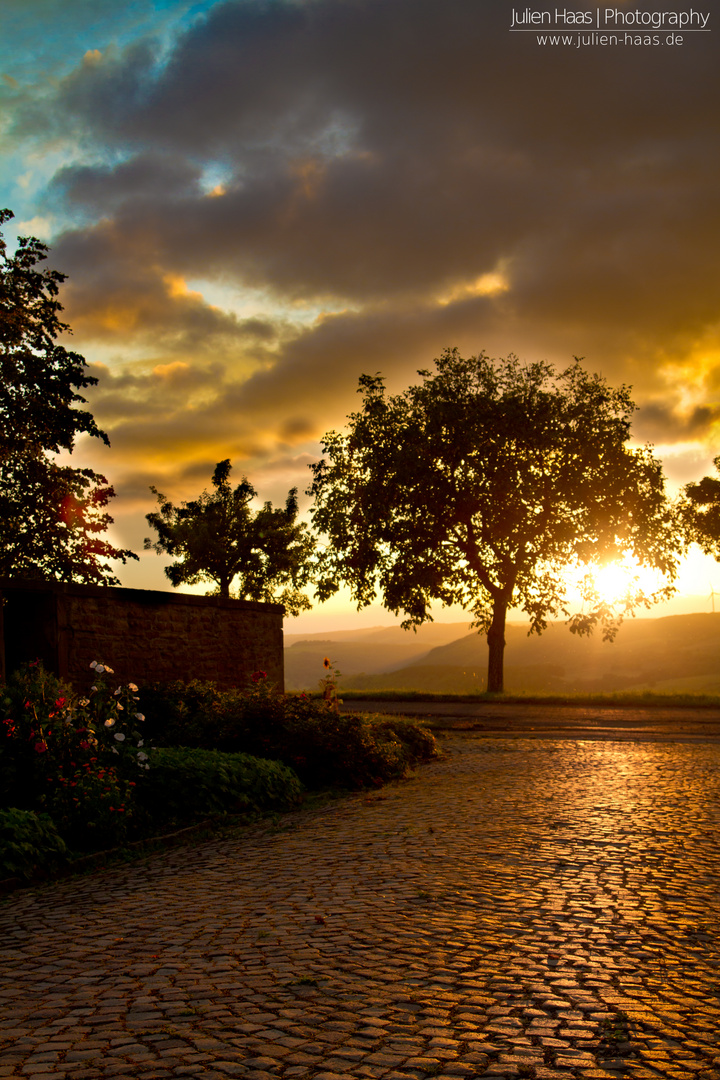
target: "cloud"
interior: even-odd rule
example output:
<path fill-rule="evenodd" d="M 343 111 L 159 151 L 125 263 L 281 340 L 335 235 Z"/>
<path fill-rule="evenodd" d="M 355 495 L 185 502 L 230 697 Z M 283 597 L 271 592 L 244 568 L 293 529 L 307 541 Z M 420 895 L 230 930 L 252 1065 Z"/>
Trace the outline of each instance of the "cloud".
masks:
<path fill-rule="evenodd" d="M 255 470 L 313 453 L 313 442 L 355 408 L 358 374 L 380 370 L 399 391 L 447 345 L 567 364 L 577 352 L 612 381 L 630 381 L 643 408 L 634 425 L 642 438 L 710 439 L 717 430 L 720 266 L 716 182 L 720 152 L 717 141 L 718 71 L 709 35 L 697 35 L 682 48 L 549 49 L 508 31 L 509 7 L 499 0 L 359 0 L 353 3 L 240 0 L 216 4 L 173 42 L 145 36 L 114 48 L 87 44 L 74 66 L 33 111 L 24 99 L 16 105 L 16 126 L 35 138 L 72 138 L 74 148 L 47 188 L 45 209 L 65 224 L 53 240 L 52 262 L 70 275 L 63 297 L 78 343 L 117 350 L 91 402 L 133 477 L 175 471 L 190 482 L 195 460 L 207 471 L 224 456 Z M 250 292 L 264 299 L 249 316 L 241 298 Z"/>

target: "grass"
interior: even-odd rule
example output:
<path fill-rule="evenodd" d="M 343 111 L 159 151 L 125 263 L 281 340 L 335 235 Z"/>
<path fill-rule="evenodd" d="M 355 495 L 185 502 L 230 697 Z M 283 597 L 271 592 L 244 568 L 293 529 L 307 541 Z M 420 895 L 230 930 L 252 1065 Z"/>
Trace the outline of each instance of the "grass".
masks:
<path fill-rule="evenodd" d="M 720 708 L 720 696 L 688 693 L 661 693 L 648 691 L 636 692 L 618 692 L 606 694 L 569 694 L 565 695 L 549 694 L 460 694 L 434 693 L 415 691 L 389 690 L 372 692 L 354 691 L 341 691 L 343 700 L 381 701 L 396 702 L 412 701 L 436 703 L 448 702 L 487 705 L 500 705 L 601 706 L 620 708 L 654 707 L 659 708 L 678 707 L 715 709 Z"/>

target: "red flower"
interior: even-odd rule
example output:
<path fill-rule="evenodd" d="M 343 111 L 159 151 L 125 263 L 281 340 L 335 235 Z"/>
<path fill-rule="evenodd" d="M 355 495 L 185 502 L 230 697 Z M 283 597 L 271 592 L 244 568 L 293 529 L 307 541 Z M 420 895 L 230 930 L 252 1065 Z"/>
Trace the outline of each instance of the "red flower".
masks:
<path fill-rule="evenodd" d="M 56 707 L 61 708 L 65 705 L 66 699 L 62 697 L 58 699 L 55 702 Z"/>
<path fill-rule="evenodd" d="M 253 682 L 256 683 L 263 680 L 267 678 L 267 672 L 259 670 L 254 672 L 251 677 Z"/>
<path fill-rule="evenodd" d="M 37 753 L 42 753 L 48 750 L 47 745 L 44 740 L 35 743 L 34 748 Z"/>

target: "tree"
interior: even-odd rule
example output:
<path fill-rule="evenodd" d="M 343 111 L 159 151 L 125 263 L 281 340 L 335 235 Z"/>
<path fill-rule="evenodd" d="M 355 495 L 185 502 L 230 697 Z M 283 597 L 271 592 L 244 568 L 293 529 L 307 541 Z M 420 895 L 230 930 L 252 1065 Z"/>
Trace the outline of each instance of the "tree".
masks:
<path fill-rule="evenodd" d="M 713 556 L 720 562 L 720 479 L 710 476 L 705 476 L 697 483 L 686 484 L 679 501 L 679 514 L 684 527 L 687 541 L 697 543 L 705 553 Z M 720 455 L 714 459 L 715 468 L 720 472 Z"/>
<path fill-rule="evenodd" d="M 249 505 L 257 493 L 245 477 L 234 490 L 228 482 L 232 463 L 227 459 L 217 464 L 212 477 L 213 492 L 205 491 L 195 500 L 176 507 L 153 486 L 160 509 L 145 516 L 158 535 L 157 543 L 147 538 L 144 547 L 179 558 L 164 570 L 173 586 L 213 581 L 216 594 L 228 599 L 233 594 L 240 599 L 283 603 L 289 615 L 296 615 L 313 605 L 301 590 L 310 580 L 315 541 L 304 522 L 298 522 L 297 488 L 290 489 L 284 508 L 273 508 L 269 501 L 255 513 Z"/>
<path fill-rule="evenodd" d="M 98 428 L 90 412 L 76 407 L 87 402 L 77 391 L 98 382 L 86 372 L 84 357 L 57 344 L 57 337 L 71 328 L 59 318 L 63 307 L 57 299 L 65 274 L 37 266 L 47 258 L 47 247 L 34 237 L 20 237 L 15 255 L 10 255 L 0 233 L 0 576 L 21 576 L 111 584 L 119 583 L 106 559 L 138 558 L 132 551 L 117 549 L 99 536 L 113 521 L 104 508 L 115 494 L 104 477 L 88 469 L 76 469 L 59 465 L 50 455 L 73 450 L 76 436 L 87 433 L 109 445 L 108 436 Z M 0 226 L 13 217 L 9 210 L 1 210 Z"/>
<path fill-rule="evenodd" d="M 628 388 L 610 389 L 600 376 L 587 373 L 578 361 L 558 375 L 544 362 L 523 366 L 514 355 L 496 362 L 484 354 L 464 360 L 455 349 L 447 349 L 436 362 L 436 374 L 420 370 L 423 382 L 389 398 L 380 375 L 360 377 L 363 408 L 350 416 L 348 433 L 329 432 L 322 440 L 324 459 L 312 466 L 313 524 L 329 539 L 317 595 L 324 600 L 346 582 L 359 608 L 372 603 L 379 591 L 388 610 L 406 613 L 405 627 L 431 620 L 430 603 L 459 604 L 473 613 L 475 626 L 488 635 L 488 692 L 502 692 L 506 616 L 510 606 L 520 606 L 530 618 L 530 632 L 542 632 L 550 616 L 568 615 L 566 570 L 570 565 L 596 565 L 632 552 L 639 562 L 656 568 L 673 581 L 677 557 L 677 537 L 665 494 L 661 466 L 649 449 L 627 448 L 633 408 Z M 599 621 L 613 634 L 612 613 L 600 602 L 594 610 L 571 620 L 571 629 L 585 634 Z M 649 599 L 636 593 L 628 607 Z"/>

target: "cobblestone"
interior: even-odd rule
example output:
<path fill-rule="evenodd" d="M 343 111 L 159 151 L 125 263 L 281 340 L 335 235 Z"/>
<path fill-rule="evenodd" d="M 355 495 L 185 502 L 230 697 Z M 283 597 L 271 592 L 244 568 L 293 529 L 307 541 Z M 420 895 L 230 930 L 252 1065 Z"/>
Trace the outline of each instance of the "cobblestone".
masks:
<path fill-rule="evenodd" d="M 471 1080 L 488 1077 L 720 1080 L 720 849 L 720 744 L 708 741 L 596 741 L 451 735 L 444 759 L 422 768 L 411 781 L 286 819 L 279 829 L 256 826 L 236 836 L 151 856 L 145 861 L 13 894 L 0 905 L 0 1077 L 85 1078 L 121 1077 L 268 1080 Z"/>

